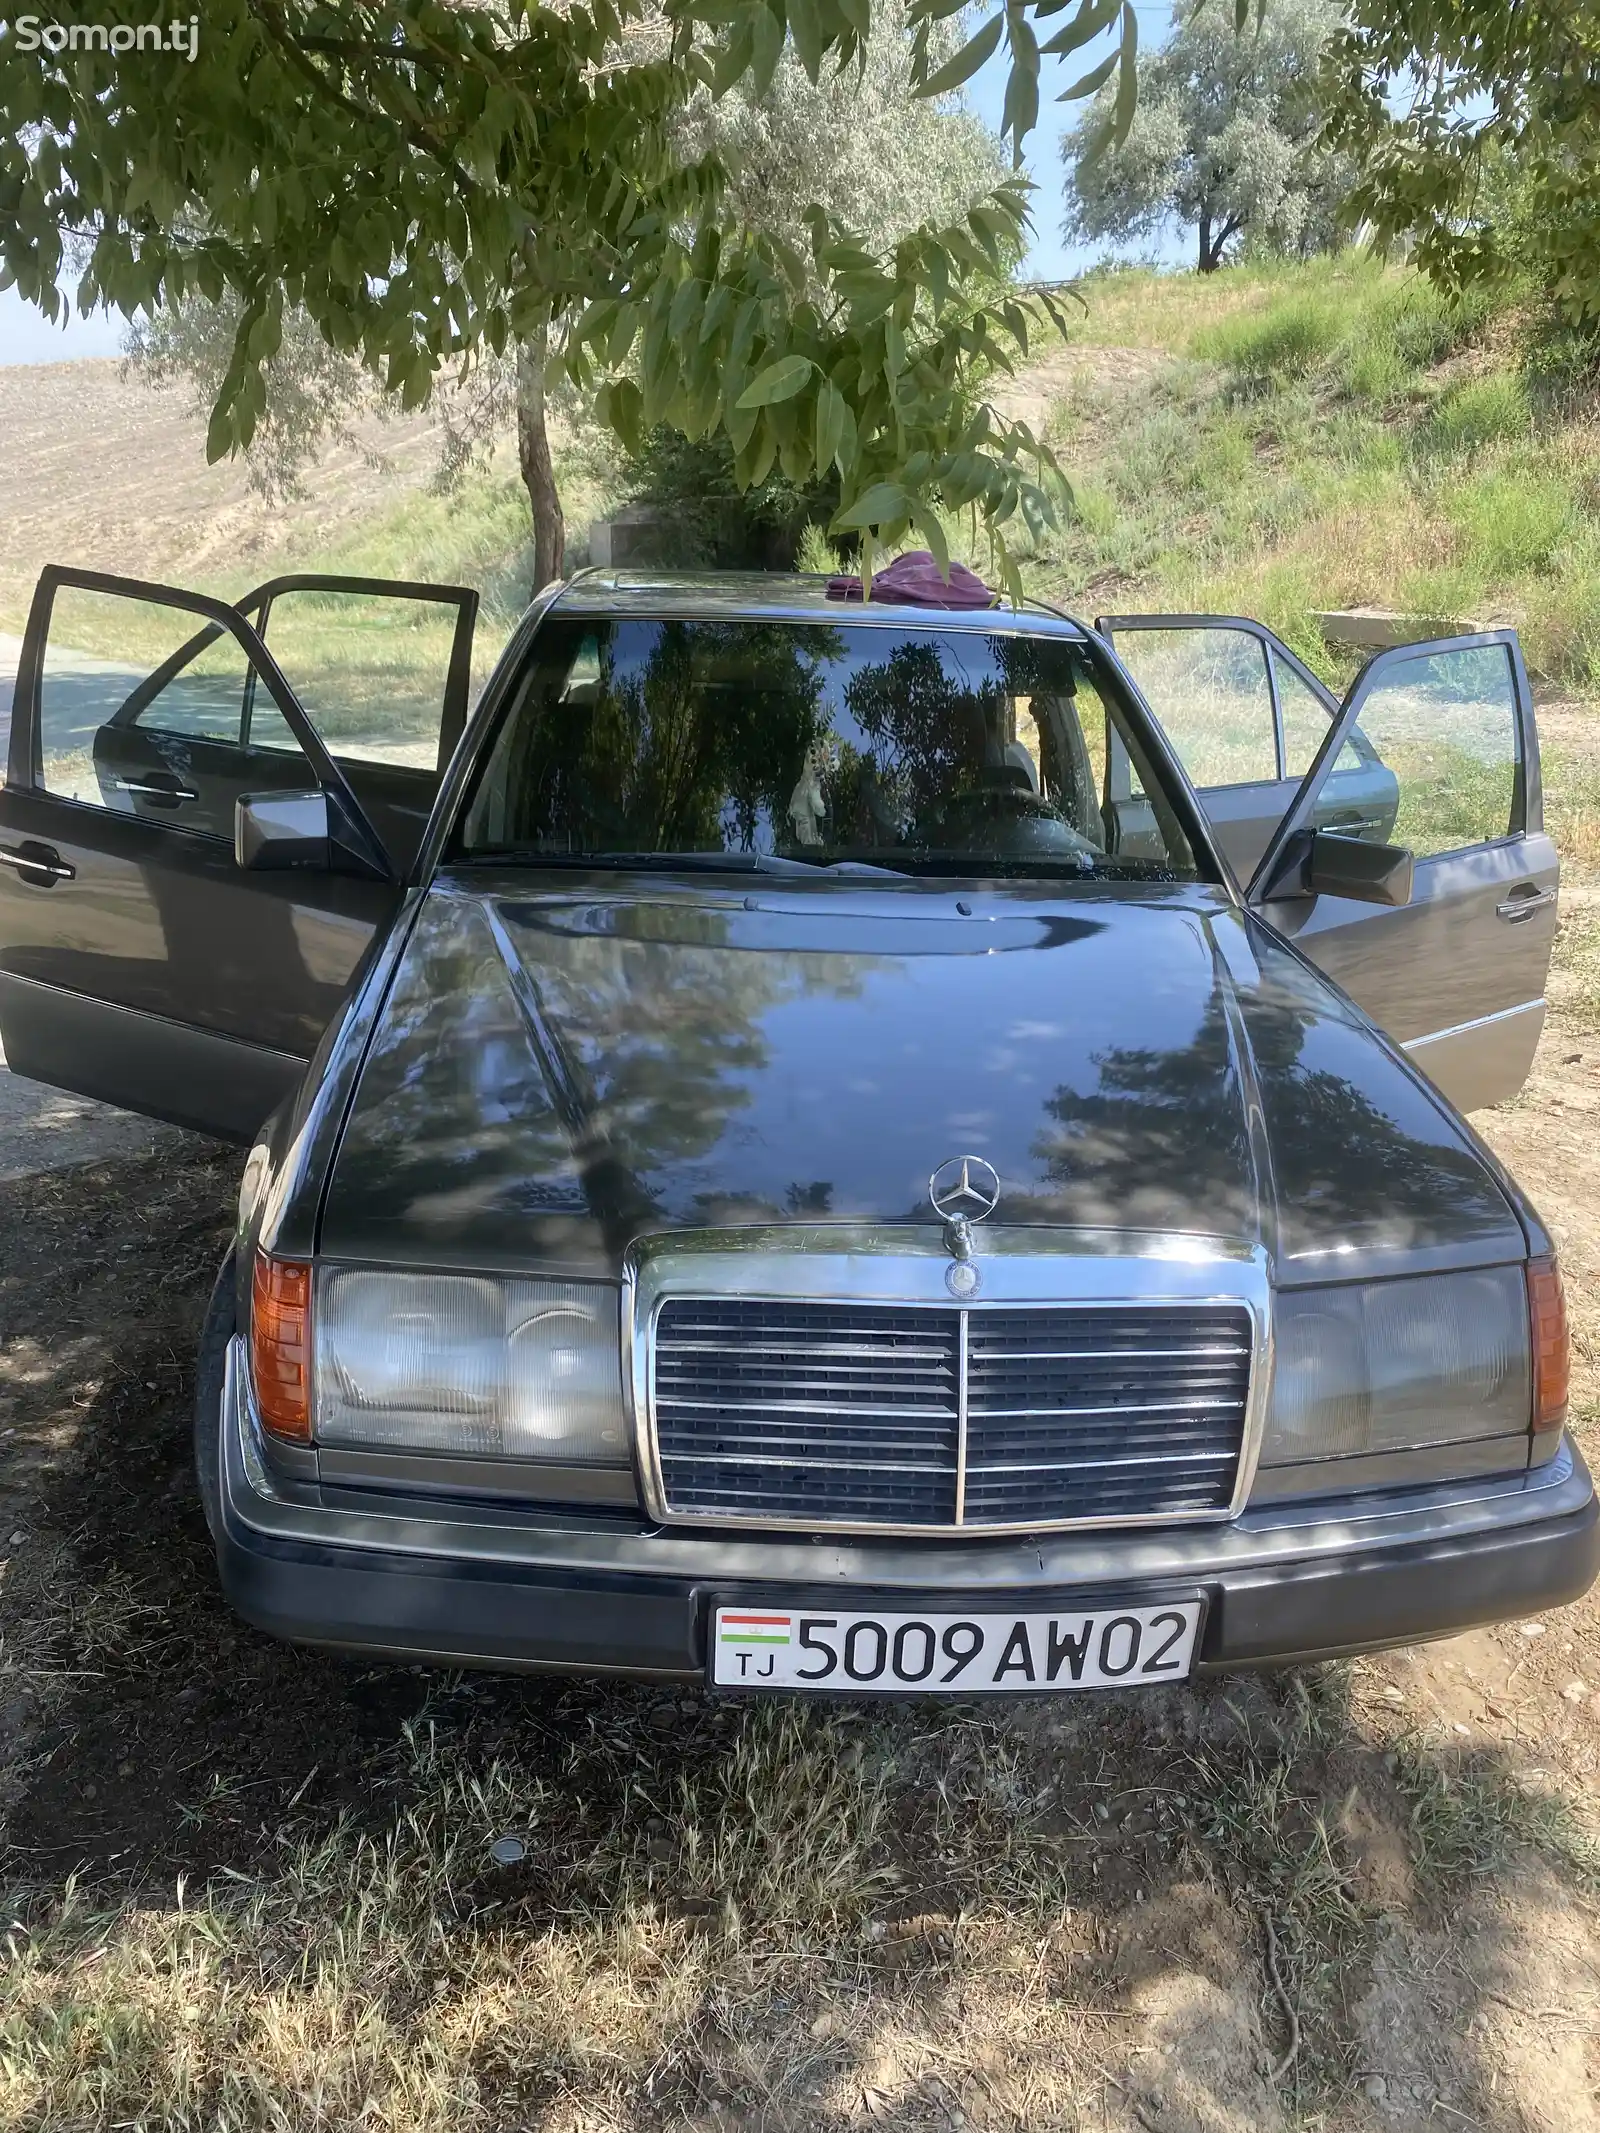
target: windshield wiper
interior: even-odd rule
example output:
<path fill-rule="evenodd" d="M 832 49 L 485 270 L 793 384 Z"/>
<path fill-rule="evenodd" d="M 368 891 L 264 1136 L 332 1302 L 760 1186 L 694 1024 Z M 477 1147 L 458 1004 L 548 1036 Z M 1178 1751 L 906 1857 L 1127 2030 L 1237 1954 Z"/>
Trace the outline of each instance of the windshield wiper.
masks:
<path fill-rule="evenodd" d="M 551 853 L 524 847 L 509 847 L 496 850 L 481 850 L 468 856 L 473 863 L 525 863 L 581 869 L 610 869 L 723 872 L 814 876 L 818 873 L 893 879 L 910 879 L 903 871 L 853 860 L 833 862 L 801 860 L 780 855 L 751 852 L 661 852 Z"/>

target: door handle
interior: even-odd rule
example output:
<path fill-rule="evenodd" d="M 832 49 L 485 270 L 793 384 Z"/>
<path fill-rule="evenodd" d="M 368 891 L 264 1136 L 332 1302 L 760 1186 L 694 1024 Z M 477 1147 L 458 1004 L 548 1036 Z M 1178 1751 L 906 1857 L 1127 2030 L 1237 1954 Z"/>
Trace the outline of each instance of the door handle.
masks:
<path fill-rule="evenodd" d="M 171 785 L 159 784 L 139 779 L 114 776 L 108 781 L 113 789 L 149 798 L 173 803 L 194 802 L 200 798 L 198 792 L 175 782 Z"/>
<path fill-rule="evenodd" d="M 1535 889 L 1530 883 L 1523 894 L 1514 890 L 1496 905 L 1496 915 L 1503 920 L 1513 924 L 1525 922 L 1539 910 L 1557 901 L 1557 891 L 1553 888 Z"/>
<path fill-rule="evenodd" d="M 26 846 L 19 848 L 0 847 L 0 862 L 24 874 L 41 874 L 52 880 L 75 878 L 76 868 L 70 863 L 62 861 L 58 852 L 52 847 L 36 844 L 31 850 Z"/>

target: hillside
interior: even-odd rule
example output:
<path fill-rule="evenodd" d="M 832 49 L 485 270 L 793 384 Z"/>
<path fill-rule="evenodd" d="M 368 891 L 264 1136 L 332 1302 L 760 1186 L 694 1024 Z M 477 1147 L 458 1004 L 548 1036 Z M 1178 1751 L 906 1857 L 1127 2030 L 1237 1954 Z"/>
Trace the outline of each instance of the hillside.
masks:
<path fill-rule="evenodd" d="M 301 493 L 283 500 L 258 493 L 241 461 L 205 462 L 205 419 L 180 390 L 153 390 L 124 364 L 110 360 L 0 368 L 0 676 L 4 670 L 3 640 L 20 631 L 39 569 L 47 562 L 69 563 L 234 597 L 268 577 L 295 569 L 467 581 L 484 593 L 484 650 L 497 650 L 527 595 L 527 509 L 509 450 L 450 494 L 439 493 L 440 431 L 436 414 L 364 420 L 306 476 Z"/>
<path fill-rule="evenodd" d="M 1033 567 L 1041 587 L 1080 607 L 1106 603 L 1241 609 L 1269 622 L 1318 665 L 1328 659 L 1309 613 L 1372 604 L 1445 619 L 1516 622 L 1532 664 L 1552 682 L 1586 688 L 1600 680 L 1600 435 L 1595 404 L 1560 390 L 1531 391 L 1519 366 L 1514 322 L 1474 305 L 1451 307 L 1413 275 L 1344 260 L 1278 270 L 1229 269 L 1207 279 L 1123 273 L 1090 279 L 1071 346 L 1042 369 L 1061 378 L 1048 400 L 1047 434 L 1075 479 L 1078 521 Z"/>

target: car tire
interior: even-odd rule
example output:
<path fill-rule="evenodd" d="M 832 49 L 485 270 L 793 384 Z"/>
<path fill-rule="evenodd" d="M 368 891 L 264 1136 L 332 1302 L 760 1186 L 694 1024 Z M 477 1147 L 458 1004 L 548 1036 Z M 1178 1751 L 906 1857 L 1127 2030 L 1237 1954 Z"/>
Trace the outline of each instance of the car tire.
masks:
<path fill-rule="evenodd" d="M 221 1493 L 220 1460 L 221 1406 L 225 1378 L 227 1350 L 237 1326 L 235 1250 L 230 1248 L 220 1269 L 209 1300 L 199 1348 L 193 1434 L 195 1468 L 203 1512 L 214 1543 L 221 1538 Z"/>

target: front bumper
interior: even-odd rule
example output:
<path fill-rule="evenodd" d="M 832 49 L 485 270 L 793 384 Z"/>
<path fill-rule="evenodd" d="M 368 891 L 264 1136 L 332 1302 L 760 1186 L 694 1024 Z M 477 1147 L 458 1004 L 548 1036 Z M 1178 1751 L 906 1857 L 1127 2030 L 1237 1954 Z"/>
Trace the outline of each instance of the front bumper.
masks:
<path fill-rule="evenodd" d="M 1055 1534 L 1028 1540 L 846 1543 L 660 1530 L 628 1518 L 395 1497 L 295 1488 L 267 1468 L 245 1400 L 233 1346 L 223 1392 L 217 1542 L 222 1584 L 233 1606 L 258 1628 L 295 1641 L 433 1663 L 681 1678 L 704 1677 L 707 1620 L 714 1600 L 907 1611 L 1080 1609 L 1110 1599 L 1133 1605 L 1201 1592 L 1207 1602 L 1199 1665 L 1221 1669 L 1301 1662 L 1427 1639 L 1568 1602 L 1585 1592 L 1600 1569 L 1600 1510 L 1586 1465 L 1568 1442 L 1546 1466 L 1511 1477 L 1249 1510 L 1228 1524 Z"/>

